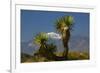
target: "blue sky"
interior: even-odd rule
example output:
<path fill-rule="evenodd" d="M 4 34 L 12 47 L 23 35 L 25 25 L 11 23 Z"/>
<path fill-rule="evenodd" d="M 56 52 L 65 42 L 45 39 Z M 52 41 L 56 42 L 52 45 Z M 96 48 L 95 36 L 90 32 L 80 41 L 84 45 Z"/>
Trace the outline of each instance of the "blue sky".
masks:
<path fill-rule="evenodd" d="M 32 39 L 37 33 L 42 32 L 56 32 L 56 30 L 54 26 L 54 24 L 57 18 L 62 17 L 60 16 L 70 15 L 74 17 L 74 23 L 75 21 L 74 25 L 72 33 L 71 31 L 72 36 L 85 36 L 89 37 L 89 13 L 85 13 L 69 12 L 62 12 L 48 11 L 44 11 L 28 10 L 21 10 L 21 41 L 28 41 Z"/>

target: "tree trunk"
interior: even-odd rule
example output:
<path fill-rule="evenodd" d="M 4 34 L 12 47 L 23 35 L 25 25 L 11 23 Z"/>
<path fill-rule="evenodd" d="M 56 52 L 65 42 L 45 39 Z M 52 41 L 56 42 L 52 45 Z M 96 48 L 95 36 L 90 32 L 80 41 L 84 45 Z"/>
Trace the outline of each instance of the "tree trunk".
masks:
<path fill-rule="evenodd" d="M 65 31 L 64 32 L 62 35 L 62 39 L 65 50 L 64 51 L 63 56 L 68 59 L 68 54 L 69 48 L 68 44 L 70 37 L 70 30 L 69 29 Z"/>

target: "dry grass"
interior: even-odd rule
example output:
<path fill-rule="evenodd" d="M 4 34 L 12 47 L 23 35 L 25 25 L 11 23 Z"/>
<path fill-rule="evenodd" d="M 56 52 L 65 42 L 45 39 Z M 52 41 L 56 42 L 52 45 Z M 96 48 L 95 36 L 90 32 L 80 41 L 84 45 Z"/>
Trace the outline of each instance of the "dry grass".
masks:
<path fill-rule="evenodd" d="M 83 52 L 74 52 L 70 51 L 68 55 L 68 61 L 71 60 L 88 60 L 89 58 L 89 53 Z M 22 56 L 21 61 L 22 63 L 26 63 L 39 62 L 49 62 L 49 60 L 48 60 L 44 57 L 40 57 L 28 56 L 30 55 L 23 54 L 23 58 Z M 58 56 L 62 56 L 64 54 L 61 52 L 57 53 L 54 53 Z"/>

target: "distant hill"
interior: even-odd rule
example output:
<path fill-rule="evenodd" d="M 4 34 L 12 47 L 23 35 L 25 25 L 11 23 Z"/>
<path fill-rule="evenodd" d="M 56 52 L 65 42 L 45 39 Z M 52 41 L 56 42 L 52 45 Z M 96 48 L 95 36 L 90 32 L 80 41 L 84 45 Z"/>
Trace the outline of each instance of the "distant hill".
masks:
<path fill-rule="evenodd" d="M 70 38 L 69 47 L 70 49 L 68 50 L 72 51 L 85 52 L 89 52 L 89 38 L 88 37 L 78 36 L 74 36 Z M 29 42 L 21 42 L 21 52 L 28 54 L 33 55 L 35 51 L 37 51 L 39 47 L 35 44 L 33 43 L 32 45 L 32 41 L 27 41 Z M 58 51 L 63 51 L 64 49 L 61 39 L 53 39 L 53 40 L 55 44 L 56 46 L 57 44 Z"/>
<path fill-rule="evenodd" d="M 37 46 L 34 44 L 32 44 L 32 41 L 27 41 L 29 42 L 21 42 L 21 52 L 24 53 L 31 55 L 33 55 L 36 50 L 38 50 L 38 46 Z"/>
<path fill-rule="evenodd" d="M 84 52 L 89 52 L 89 38 L 88 37 L 78 36 L 73 36 L 75 37 L 71 37 L 69 45 L 71 51 L 75 51 Z"/>

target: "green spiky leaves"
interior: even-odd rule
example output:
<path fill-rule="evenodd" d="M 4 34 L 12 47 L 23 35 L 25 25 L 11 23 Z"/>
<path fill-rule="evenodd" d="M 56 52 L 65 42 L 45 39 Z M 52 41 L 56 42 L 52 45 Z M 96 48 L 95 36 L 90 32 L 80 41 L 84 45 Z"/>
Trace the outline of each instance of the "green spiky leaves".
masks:
<path fill-rule="evenodd" d="M 59 18 L 58 18 L 55 23 L 56 25 L 55 26 L 58 32 L 62 32 L 65 26 L 66 27 L 70 29 L 72 26 L 74 22 L 74 20 L 72 16 L 64 16 Z"/>
<path fill-rule="evenodd" d="M 40 45 L 46 42 L 47 40 L 48 42 L 48 35 L 47 37 L 46 33 L 42 32 L 38 34 L 37 34 L 34 39 L 34 41 L 35 43 Z"/>

